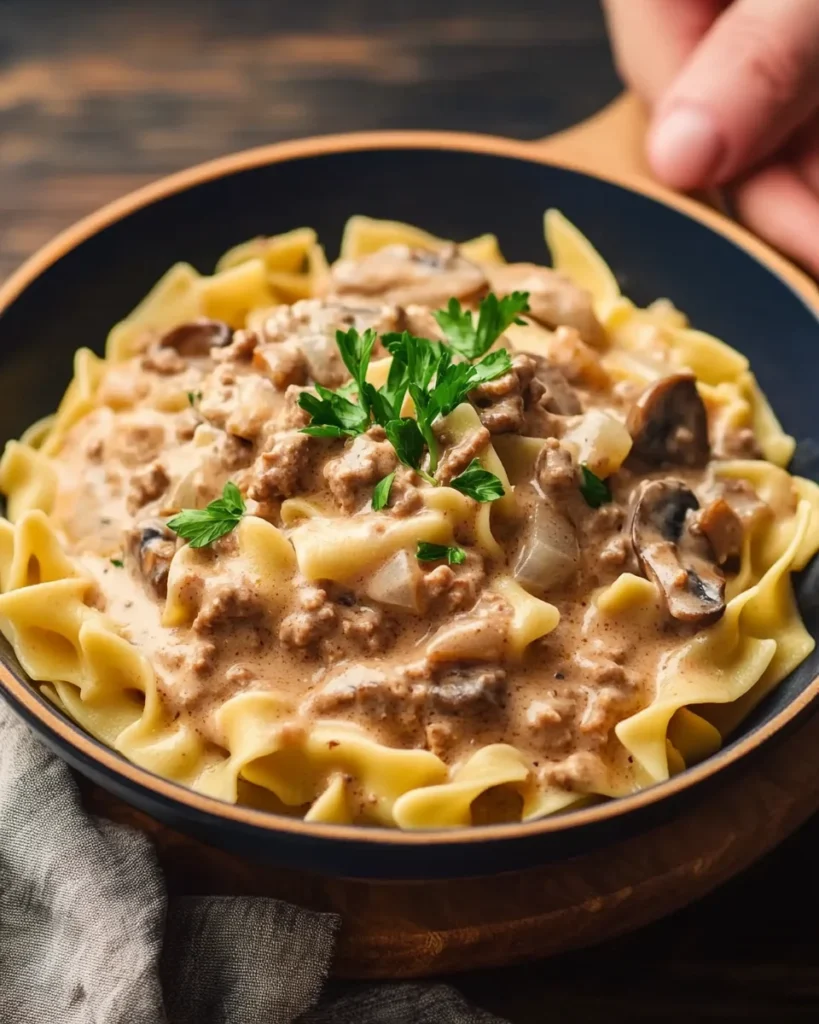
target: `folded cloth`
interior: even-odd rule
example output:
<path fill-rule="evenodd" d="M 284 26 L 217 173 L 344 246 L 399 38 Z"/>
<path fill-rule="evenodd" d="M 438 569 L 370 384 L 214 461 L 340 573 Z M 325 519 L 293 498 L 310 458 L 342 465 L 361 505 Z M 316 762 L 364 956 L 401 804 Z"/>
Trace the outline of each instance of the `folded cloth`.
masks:
<path fill-rule="evenodd" d="M 438 984 L 395 984 L 347 986 L 341 996 L 325 991 L 339 919 L 336 915 L 316 913 L 272 899 L 244 897 L 197 897 L 168 902 L 162 873 L 149 839 L 137 830 L 91 816 L 83 809 L 72 774 L 0 700 L 0 1023 L 11 1024 L 291 1024 L 504 1024 L 496 1017 L 468 1006 L 452 988 Z"/>

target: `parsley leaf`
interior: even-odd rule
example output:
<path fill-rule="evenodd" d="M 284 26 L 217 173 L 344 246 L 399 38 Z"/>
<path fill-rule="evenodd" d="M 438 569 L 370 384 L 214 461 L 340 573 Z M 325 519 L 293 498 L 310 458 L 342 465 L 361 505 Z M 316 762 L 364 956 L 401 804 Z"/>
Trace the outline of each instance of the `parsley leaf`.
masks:
<path fill-rule="evenodd" d="M 462 310 L 459 300 L 451 298 L 446 310 L 439 310 L 434 313 L 435 318 L 453 349 L 471 361 L 485 354 L 494 343 L 512 323 L 524 323 L 519 318 L 519 314 L 529 310 L 528 292 L 515 292 L 499 300 L 492 292 L 480 302 L 477 324 L 470 310 Z"/>
<path fill-rule="evenodd" d="M 396 473 L 394 471 L 377 483 L 373 491 L 372 502 L 372 508 L 377 511 L 381 510 L 387 506 L 389 499 L 391 488 L 395 478 Z"/>
<path fill-rule="evenodd" d="M 450 481 L 450 486 L 479 502 L 489 502 L 502 498 L 505 492 L 501 480 L 494 474 L 484 469 L 478 459 L 474 458 L 464 472 Z"/>
<path fill-rule="evenodd" d="M 298 399 L 299 405 L 311 415 L 311 424 L 301 431 L 315 436 L 352 437 L 363 432 L 369 424 L 369 416 L 363 408 L 341 395 L 316 384 L 315 388 L 320 398 L 308 391 L 301 392 Z"/>
<path fill-rule="evenodd" d="M 427 389 L 434 375 L 439 369 L 442 359 L 450 360 L 449 352 L 442 343 L 413 335 L 408 330 L 401 333 L 389 333 L 383 336 L 382 341 L 392 356 L 406 366 L 406 373 L 408 381 L 423 389 Z"/>
<path fill-rule="evenodd" d="M 509 371 L 512 365 L 509 353 L 506 349 L 500 349 L 489 353 L 480 362 L 473 364 L 474 375 L 472 383 L 473 388 L 481 384 L 494 379 Z"/>
<path fill-rule="evenodd" d="M 365 413 L 369 413 L 369 394 L 365 386 L 366 375 L 373 347 L 377 337 L 377 333 L 373 328 L 369 328 L 361 334 L 353 327 L 346 331 L 336 330 L 336 342 L 343 360 L 357 386 L 362 409 Z"/>
<path fill-rule="evenodd" d="M 245 512 L 246 507 L 240 492 L 234 483 L 229 481 L 224 485 L 222 497 L 213 501 L 204 509 L 183 510 L 167 522 L 167 527 L 190 543 L 191 548 L 203 548 L 230 532 L 237 526 Z"/>
<path fill-rule="evenodd" d="M 589 506 L 596 509 L 612 500 L 612 495 L 608 484 L 594 473 L 585 463 L 580 463 L 581 477 L 580 492 Z"/>
<path fill-rule="evenodd" d="M 385 428 L 388 438 L 401 462 L 412 469 L 419 470 L 423 457 L 425 439 L 416 420 L 409 417 L 405 417 L 389 421 Z"/>
<path fill-rule="evenodd" d="M 462 564 L 466 558 L 466 552 L 461 548 L 454 546 L 447 546 L 424 542 L 418 542 L 416 552 L 416 556 L 419 561 L 434 561 L 445 560 L 449 565 L 458 564 Z"/>
<path fill-rule="evenodd" d="M 121 558 L 110 558 L 109 561 L 114 567 L 121 568 L 125 565 Z"/>
<path fill-rule="evenodd" d="M 416 425 L 429 450 L 430 460 L 429 465 L 430 473 L 434 473 L 438 463 L 438 443 L 437 438 L 432 428 L 432 423 L 438 413 L 437 406 L 433 403 L 429 392 L 414 383 L 410 383 L 409 389 L 415 408 L 417 419 Z"/>
<path fill-rule="evenodd" d="M 454 408 L 466 400 L 467 395 L 474 385 L 475 369 L 471 364 L 464 362 L 450 364 L 439 370 L 435 386 L 430 393 L 430 399 L 428 405 L 430 418 L 434 419 L 436 415 L 445 416 L 452 412 Z"/>
<path fill-rule="evenodd" d="M 202 391 L 186 391 L 188 401 L 190 406 L 194 407 L 196 403 L 202 399 Z"/>

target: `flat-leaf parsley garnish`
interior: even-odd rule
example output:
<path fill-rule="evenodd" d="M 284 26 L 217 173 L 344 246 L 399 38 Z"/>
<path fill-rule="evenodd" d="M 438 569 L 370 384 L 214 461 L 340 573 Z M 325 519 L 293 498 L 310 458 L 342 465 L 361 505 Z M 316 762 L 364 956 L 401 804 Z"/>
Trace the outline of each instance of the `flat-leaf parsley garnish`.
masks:
<path fill-rule="evenodd" d="M 381 341 L 392 356 L 387 381 L 378 389 L 366 377 L 378 334 L 371 327 L 360 334 L 355 327 L 336 332 L 336 343 L 352 379 L 334 392 L 318 384 L 299 395 L 299 405 L 310 414 L 310 423 L 301 430 L 308 435 L 332 438 L 356 437 L 375 424 L 382 426 L 400 462 L 418 472 L 432 486 L 440 485 L 434 476 L 439 462 L 439 444 L 433 424 L 448 415 L 477 387 L 509 371 L 512 364 L 507 349 L 488 351 L 504 330 L 528 309 L 528 293 L 515 292 L 501 300 L 491 293 L 481 303 L 476 323 L 470 310 L 463 311 L 457 299 L 451 299 L 447 310 L 434 314 L 449 343 L 416 336 L 407 331 L 383 334 Z M 485 469 L 469 467 L 459 489 L 480 501 L 493 501 L 504 494 L 502 481 Z M 382 480 L 383 490 L 373 497 L 373 509 L 386 508 L 390 487 Z M 406 393 L 411 396 L 416 416 L 401 416 Z"/>
<path fill-rule="evenodd" d="M 124 565 L 124 561 L 120 558 L 110 558 L 109 560 L 111 565 L 118 568 L 122 568 Z"/>
<path fill-rule="evenodd" d="M 504 496 L 504 488 L 502 482 L 496 475 L 483 468 L 479 460 L 475 457 L 464 472 L 450 481 L 450 486 L 479 502 L 491 502 Z"/>
<path fill-rule="evenodd" d="M 396 473 L 393 471 L 377 483 L 373 490 L 372 503 L 372 508 L 378 512 L 387 506 L 392 486 Z"/>
<path fill-rule="evenodd" d="M 423 542 L 418 542 L 416 552 L 416 556 L 419 561 L 440 561 L 445 560 L 449 565 L 458 564 L 462 564 L 466 558 L 466 553 L 462 548 L 455 546 L 449 546 Z"/>
<path fill-rule="evenodd" d="M 612 500 L 612 496 L 610 488 L 606 481 L 597 476 L 585 463 L 580 463 L 581 478 L 580 491 L 586 502 L 590 507 L 595 509 Z"/>
<path fill-rule="evenodd" d="M 202 510 L 190 509 L 183 510 L 167 522 L 167 527 L 188 542 L 192 548 L 206 547 L 221 537 L 231 532 L 241 520 L 246 510 L 245 503 L 236 485 L 229 481 L 224 485 L 222 497 L 213 501 Z"/>
<path fill-rule="evenodd" d="M 434 316 L 453 349 L 468 359 L 473 360 L 483 355 L 512 323 L 524 324 L 519 315 L 529 310 L 528 292 L 515 292 L 499 300 L 492 292 L 480 302 L 477 324 L 471 311 L 462 309 L 458 299 L 451 298 L 446 310 L 435 311 Z"/>

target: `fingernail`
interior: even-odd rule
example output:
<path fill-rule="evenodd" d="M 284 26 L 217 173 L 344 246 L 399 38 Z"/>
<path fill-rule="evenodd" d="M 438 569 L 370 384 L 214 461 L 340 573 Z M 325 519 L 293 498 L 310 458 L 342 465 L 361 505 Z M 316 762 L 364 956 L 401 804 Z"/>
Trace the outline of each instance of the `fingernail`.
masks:
<path fill-rule="evenodd" d="M 668 185 L 681 190 L 688 190 L 709 185 L 721 162 L 725 148 L 724 140 L 715 121 L 707 111 L 692 105 L 680 105 L 674 107 L 659 120 L 651 130 L 648 141 L 648 158 L 654 173 Z"/>

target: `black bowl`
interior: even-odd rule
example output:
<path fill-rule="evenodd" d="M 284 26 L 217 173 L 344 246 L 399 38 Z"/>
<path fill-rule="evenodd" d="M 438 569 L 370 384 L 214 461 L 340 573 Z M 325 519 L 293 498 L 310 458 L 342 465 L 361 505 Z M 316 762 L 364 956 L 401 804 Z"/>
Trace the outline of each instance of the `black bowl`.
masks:
<path fill-rule="evenodd" d="M 816 477 L 817 419 L 814 381 L 819 377 L 819 300 L 777 256 L 717 215 L 651 187 L 639 190 L 545 162 L 530 145 L 472 136 L 402 133 L 309 140 L 241 154 L 173 177 L 110 206 L 64 234 L 34 258 L 0 290 L 0 358 L 4 396 L 0 408 L 0 441 L 17 436 L 33 420 L 53 410 L 70 378 L 73 350 L 86 344 L 101 353 L 109 327 L 128 313 L 171 264 L 182 259 L 209 273 L 222 251 L 247 238 L 311 224 L 334 256 L 348 215 L 358 213 L 413 222 L 443 237 L 464 238 L 495 231 L 509 260 L 545 261 L 542 216 L 546 207 L 558 207 L 586 233 L 610 262 L 625 292 L 641 305 L 663 296 L 673 299 L 696 326 L 717 335 L 747 355 L 785 428 L 800 440 L 796 470 Z M 91 779 L 166 823 L 220 845 L 281 863 L 338 875 L 366 877 L 450 877 L 498 872 L 568 857 L 663 821 L 772 737 L 794 722 L 819 693 L 819 651 L 811 655 L 750 717 L 723 751 L 670 781 L 633 796 L 536 822 L 417 834 L 306 823 L 205 798 L 133 766 L 85 734 L 40 696 L 4 644 L 0 649 L 0 691 L 53 749 Z M 808 570 L 797 583 L 800 605 L 809 632 L 817 636 L 819 608 Z"/>

